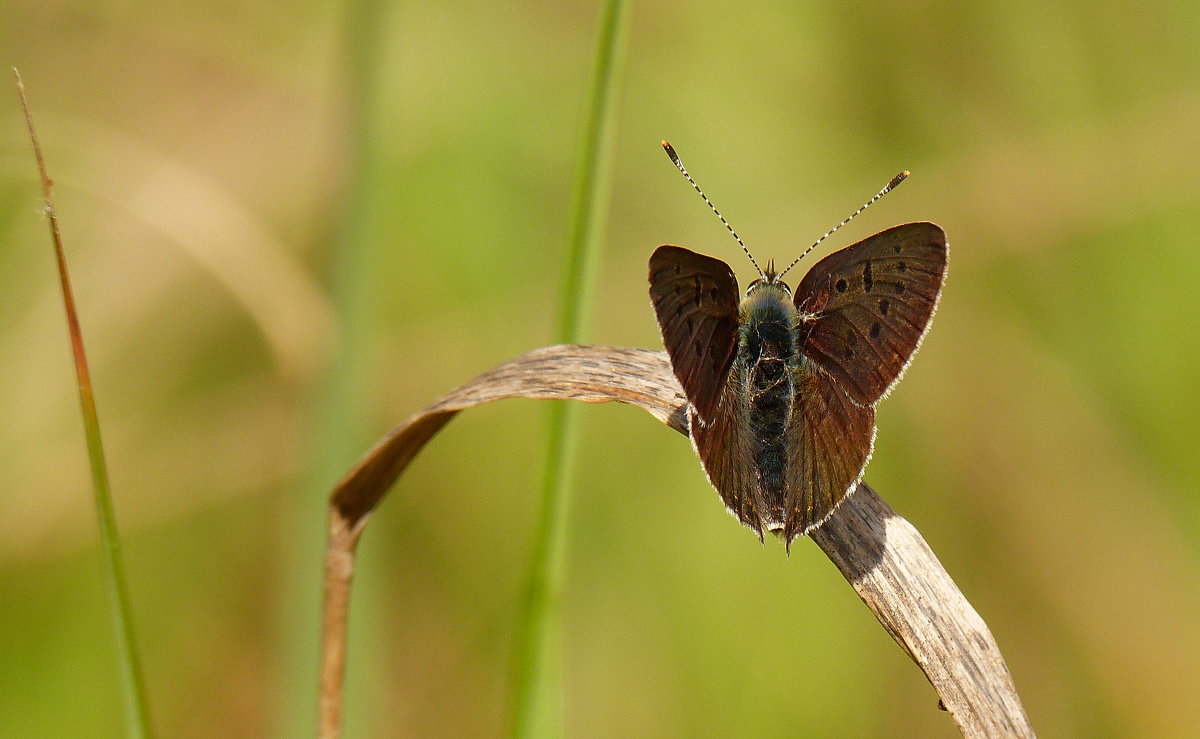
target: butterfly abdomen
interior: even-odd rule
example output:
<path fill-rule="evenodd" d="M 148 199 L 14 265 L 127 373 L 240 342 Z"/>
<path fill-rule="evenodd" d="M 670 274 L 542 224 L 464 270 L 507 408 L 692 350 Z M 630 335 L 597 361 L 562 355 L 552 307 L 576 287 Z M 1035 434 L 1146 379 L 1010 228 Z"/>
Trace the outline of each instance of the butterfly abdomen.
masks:
<path fill-rule="evenodd" d="M 795 368 L 799 357 L 795 341 L 796 312 L 786 291 L 776 284 L 764 284 L 755 289 L 742 303 L 737 362 L 741 364 L 745 385 L 748 420 L 755 464 L 766 507 L 762 513 L 764 526 L 774 529 L 783 526 L 787 459 L 786 435 L 795 391 Z"/>

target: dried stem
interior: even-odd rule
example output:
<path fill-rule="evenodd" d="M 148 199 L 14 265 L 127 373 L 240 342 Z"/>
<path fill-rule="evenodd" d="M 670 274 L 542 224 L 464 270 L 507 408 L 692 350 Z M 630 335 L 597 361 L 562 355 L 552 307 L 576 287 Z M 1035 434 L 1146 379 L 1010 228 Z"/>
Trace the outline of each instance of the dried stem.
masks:
<path fill-rule="evenodd" d="M 965 737 L 1017 736 L 1032 737 L 1034 733 L 1001 654 L 985 623 L 975 612 L 915 528 L 892 510 L 870 487 L 863 483 L 811 537 L 835 564 L 892 637 L 922 670 Z M 367 518 L 416 454 L 458 411 L 508 397 L 629 403 L 641 407 L 672 428 L 686 435 L 686 401 L 663 352 L 634 349 L 561 345 L 537 350 L 492 369 L 453 391 L 391 431 L 336 485 L 331 498 L 329 551 L 326 559 L 321 710 L 322 737 L 337 736 L 340 717 L 341 679 L 345 661 L 345 627 L 355 547 Z"/>

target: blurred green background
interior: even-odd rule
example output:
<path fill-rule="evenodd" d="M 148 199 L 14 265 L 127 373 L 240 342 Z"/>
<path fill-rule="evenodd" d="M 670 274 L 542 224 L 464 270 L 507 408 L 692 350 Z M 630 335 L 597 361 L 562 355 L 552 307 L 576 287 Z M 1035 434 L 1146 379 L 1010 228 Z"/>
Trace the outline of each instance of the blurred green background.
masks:
<path fill-rule="evenodd" d="M 155 726 L 163 736 L 305 736 L 313 727 L 320 562 L 328 488 L 378 436 L 435 397 L 487 368 L 550 340 L 596 13 L 593 3 L 73 2 L 13 0 L 0 23 L 2 62 L 22 69 L 52 172 L 97 389 Z M 952 241 L 948 285 L 923 351 L 879 413 L 879 439 L 866 479 L 922 532 L 997 637 L 1034 724 L 1043 736 L 1188 736 L 1200 732 L 1200 521 L 1197 382 L 1200 377 L 1200 6 L 1190 3 L 665 3 L 632 6 L 618 103 L 610 205 L 591 341 L 658 348 L 644 265 L 654 245 L 675 242 L 727 260 L 747 280 L 750 265 L 657 146 L 666 137 L 761 260 L 786 261 L 905 167 L 914 177 L 833 239 L 817 256 L 899 222 L 934 220 Z M 686 441 L 630 406 L 584 408 L 576 496 L 571 507 L 564 631 L 566 733 L 571 736 L 956 736 L 933 691 L 812 543 L 762 545 L 723 510 Z M 464 414 L 431 443 L 367 527 L 352 606 L 347 729 L 350 736 L 495 735 L 505 732 L 508 660 L 538 489 L 543 406 L 512 400 Z M 0 713 L 4 736 L 100 736 L 120 733 L 118 690 L 73 373 L 39 191 L 14 92 L 0 114 Z"/>

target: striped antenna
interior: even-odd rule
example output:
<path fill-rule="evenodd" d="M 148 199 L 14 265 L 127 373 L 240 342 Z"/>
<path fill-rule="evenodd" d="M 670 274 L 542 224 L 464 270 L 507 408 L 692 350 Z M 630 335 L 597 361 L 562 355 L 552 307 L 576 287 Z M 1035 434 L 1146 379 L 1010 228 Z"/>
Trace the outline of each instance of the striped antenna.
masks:
<path fill-rule="evenodd" d="M 761 278 L 768 279 L 741 239 L 724 217 L 708 198 L 690 175 L 670 143 L 664 139 L 661 144 L 671 160 L 678 169 L 733 236 L 753 265 Z"/>
<path fill-rule="evenodd" d="M 830 236 L 844 226 L 878 200 L 895 188 L 909 176 L 910 172 L 906 170 L 899 173 L 882 189 L 853 213 L 823 235 L 810 246 L 777 276 L 781 278 L 805 256 Z"/>

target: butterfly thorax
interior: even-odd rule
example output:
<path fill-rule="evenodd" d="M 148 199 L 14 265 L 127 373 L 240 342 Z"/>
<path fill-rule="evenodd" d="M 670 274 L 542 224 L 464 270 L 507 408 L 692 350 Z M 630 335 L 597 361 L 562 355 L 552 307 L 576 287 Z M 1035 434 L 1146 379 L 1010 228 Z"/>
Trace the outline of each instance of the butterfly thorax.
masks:
<path fill-rule="evenodd" d="M 783 521 L 787 456 L 786 432 L 796 390 L 795 379 L 800 356 L 796 344 L 797 313 L 786 285 L 775 281 L 758 281 L 749 292 L 739 307 L 739 341 L 733 369 L 744 391 L 756 467 L 768 508 L 766 519 L 770 522 Z"/>

